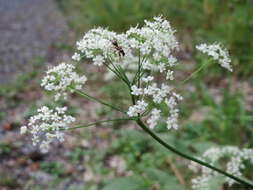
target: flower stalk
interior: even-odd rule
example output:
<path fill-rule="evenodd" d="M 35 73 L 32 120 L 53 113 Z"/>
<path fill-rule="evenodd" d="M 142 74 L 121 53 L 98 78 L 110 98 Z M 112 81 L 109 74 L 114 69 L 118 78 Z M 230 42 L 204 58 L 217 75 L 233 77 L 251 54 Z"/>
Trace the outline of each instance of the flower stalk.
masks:
<path fill-rule="evenodd" d="M 64 130 L 72 130 L 76 129 L 85 128 L 93 126 L 97 126 L 95 125 L 105 123 L 111 122 L 115 122 L 126 121 L 136 120 L 138 118 L 132 117 L 133 118 L 128 117 L 130 118 L 124 118 L 112 119 L 99 121 L 84 125 L 82 125 L 78 126 L 65 129 L 61 129 Z"/>
<path fill-rule="evenodd" d="M 253 184 L 250 182 L 240 178 L 232 175 L 226 172 L 211 165 L 207 163 L 197 159 L 179 151 L 175 148 L 170 145 L 164 141 L 151 130 L 140 120 L 142 119 L 139 119 L 136 121 L 139 126 L 155 140 L 164 147 L 168 150 L 188 160 L 190 160 L 208 168 L 209 168 L 217 172 L 234 180 L 246 186 L 247 187 L 253 188 Z"/>
<path fill-rule="evenodd" d="M 89 99 L 93 101 L 95 101 L 101 104 L 111 108 L 112 109 L 120 112 L 126 114 L 126 112 L 110 104 L 96 98 L 87 94 L 88 93 L 85 93 L 72 87 L 69 88 L 79 95 L 85 98 Z"/>

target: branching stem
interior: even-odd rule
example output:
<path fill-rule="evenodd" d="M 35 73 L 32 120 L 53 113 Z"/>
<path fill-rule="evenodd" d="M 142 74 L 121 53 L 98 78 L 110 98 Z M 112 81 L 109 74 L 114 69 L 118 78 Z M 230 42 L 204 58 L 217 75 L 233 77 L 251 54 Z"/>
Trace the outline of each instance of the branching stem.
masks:
<path fill-rule="evenodd" d="M 98 124 L 110 122 L 118 122 L 123 121 L 136 120 L 136 118 L 132 117 L 132 118 L 130 117 L 128 118 L 122 118 L 116 119 L 104 120 L 95 122 L 85 125 L 81 125 L 76 127 L 72 127 L 67 129 L 62 129 L 65 130 L 71 130 L 80 128 L 84 128 L 97 125 Z"/>
<path fill-rule="evenodd" d="M 111 108 L 122 113 L 126 114 L 126 112 L 108 103 L 102 101 L 98 99 L 83 92 L 74 88 L 70 87 L 71 91 L 72 89 L 73 91 L 81 96 L 86 98 L 100 103 L 101 104 Z"/>
<path fill-rule="evenodd" d="M 189 76 L 180 83 L 183 84 L 185 83 L 196 76 L 197 72 L 198 73 L 211 62 L 209 61 L 207 61 L 207 62 L 203 64 Z"/>
<path fill-rule="evenodd" d="M 154 139 L 160 144 L 167 149 L 172 152 L 186 159 L 190 160 L 208 168 L 209 168 L 223 175 L 235 180 L 236 181 L 248 187 L 253 188 L 253 184 L 250 182 L 240 178 L 232 175 L 226 172 L 211 165 L 203 161 L 197 159 L 179 151 L 175 148 L 168 144 L 164 141 L 151 130 L 140 120 L 142 119 L 139 119 L 136 121 L 139 126 Z"/>

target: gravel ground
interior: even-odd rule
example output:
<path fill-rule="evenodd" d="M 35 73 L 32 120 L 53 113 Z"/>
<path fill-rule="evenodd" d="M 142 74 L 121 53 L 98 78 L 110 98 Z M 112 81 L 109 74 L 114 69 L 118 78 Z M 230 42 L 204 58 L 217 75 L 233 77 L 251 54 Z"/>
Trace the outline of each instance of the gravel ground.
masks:
<path fill-rule="evenodd" d="M 0 72 L 0 84 L 7 83 L 15 80 L 15 76 L 20 73 L 30 71 L 34 59 L 39 57 L 50 58 L 49 61 L 53 59 L 56 55 L 52 52 L 52 45 L 56 42 L 61 41 L 64 37 L 68 28 L 64 18 L 58 9 L 54 1 L 50 0 L 0 0 Z"/>

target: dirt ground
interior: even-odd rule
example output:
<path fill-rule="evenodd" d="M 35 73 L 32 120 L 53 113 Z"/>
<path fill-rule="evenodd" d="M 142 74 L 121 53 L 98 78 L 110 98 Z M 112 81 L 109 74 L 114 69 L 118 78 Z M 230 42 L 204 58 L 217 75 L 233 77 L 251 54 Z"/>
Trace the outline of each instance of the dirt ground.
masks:
<path fill-rule="evenodd" d="M 0 0 L 0 39 L 1 43 L 0 48 L 0 84 L 12 82 L 15 82 L 15 76 L 23 72 L 31 71 L 32 66 L 36 58 L 46 58 L 46 62 L 54 62 L 56 58 L 60 56 L 59 52 L 54 52 L 54 44 L 57 43 L 63 42 L 67 34 L 68 28 L 64 17 L 58 9 L 55 2 L 51 0 Z"/>

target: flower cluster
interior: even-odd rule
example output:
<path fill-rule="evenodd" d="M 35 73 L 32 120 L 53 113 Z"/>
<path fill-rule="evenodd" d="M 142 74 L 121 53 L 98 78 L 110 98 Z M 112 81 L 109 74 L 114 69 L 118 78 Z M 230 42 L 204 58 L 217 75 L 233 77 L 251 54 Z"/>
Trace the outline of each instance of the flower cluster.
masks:
<path fill-rule="evenodd" d="M 167 118 L 167 125 L 168 129 L 172 128 L 177 129 L 178 125 L 177 124 L 178 115 L 177 102 L 183 98 L 174 92 L 173 93 L 173 88 L 166 84 L 166 80 L 174 80 L 174 74 L 173 67 L 177 64 L 177 60 L 172 53 L 178 49 L 178 43 L 174 35 L 175 31 L 171 27 L 169 22 L 161 17 L 154 17 L 153 21 L 144 20 L 145 24 L 143 27 L 132 27 L 123 34 L 119 34 L 100 28 L 93 29 L 86 33 L 82 39 L 77 42 L 77 50 L 79 51 L 74 54 L 73 58 L 78 61 L 82 56 L 92 59 L 94 65 L 100 66 L 104 65 L 109 68 L 110 71 L 115 68 L 119 70 L 123 68 L 129 80 L 132 80 L 131 91 L 132 96 L 136 99 L 136 104 L 129 107 L 127 114 L 131 117 L 141 115 L 145 112 L 149 104 L 156 105 L 156 108 L 150 110 L 150 117 L 147 122 L 151 128 L 154 128 L 161 116 L 159 108 L 161 104 L 167 105 L 169 114 Z M 164 81 L 157 77 L 161 74 L 164 74 Z M 128 74 L 128 73 L 136 73 L 134 74 Z"/>
<path fill-rule="evenodd" d="M 158 69 L 162 72 L 165 71 L 166 67 L 172 66 L 176 63 L 175 57 L 171 56 L 173 51 L 178 49 L 178 43 L 174 35 L 175 31 L 171 27 L 169 22 L 161 17 L 155 17 L 153 22 L 145 20 L 145 24 L 142 28 L 134 27 L 130 28 L 126 33 L 129 43 L 131 50 L 137 50 L 141 56 L 150 57 L 143 63 L 143 67 L 149 69 L 153 68 Z"/>
<path fill-rule="evenodd" d="M 151 129 L 153 129 L 158 123 L 159 118 L 160 120 L 161 114 L 160 116 L 161 110 L 159 110 L 155 108 L 151 111 L 151 116 L 147 121 L 148 124 Z"/>
<path fill-rule="evenodd" d="M 167 104 L 170 114 L 167 119 L 167 127 L 168 129 L 172 128 L 177 129 L 178 108 L 176 108 L 177 100 L 181 99 L 174 99 L 174 96 L 173 88 L 167 85 L 161 78 L 157 79 L 158 74 L 165 74 L 164 78 L 168 80 L 173 80 L 174 78 L 172 68 L 176 65 L 177 61 L 175 57 L 173 56 L 173 52 L 178 49 L 178 43 L 174 35 L 175 31 L 171 27 L 168 21 L 165 20 L 161 17 L 155 17 L 153 22 L 149 21 L 145 21 L 145 25 L 139 29 L 138 27 L 130 28 L 126 33 L 129 40 L 129 44 L 132 50 L 139 53 L 142 58 L 141 62 L 139 63 L 142 70 L 141 74 L 143 75 L 139 84 L 135 84 L 131 87 L 132 93 L 135 97 L 144 100 L 144 99 L 153 100 L 149 103 L 158 107 L 152 109 L 150 113 L 150 117 L 146 120 L 150 128 L 154 128 L 157 124 L 161 117 L 161 112 L 158 108 L 161 104 Z M 176 100 L 173 102 L 167 100 L 172 100 L 172 99 Z M 132 109 L 132 105 L 129 109 Z"/>
<path fill-rule="evenodd" d="M 71 123 L 75 121 L 75 118 L 69 115 L 66 115 L 67 108 L 65 107 L 56 107 L 54 110 L 49 108 L 45 106 L 44 106 L 39 109 L 38 110 L 38 114 L 31 117 L 29 120 L 28 126 L 25 126 L 21 127 L 21 134 L 28 132 L 32 134 L 33 146 L 39 145 L 40 148 L 42 152 L 47 152 L 49 149 L 49 145 L 55 140 L 62 142 L 64 141 L 64 133 L 60 131 L 66 129 L 67 129 Z"/>
<path fill-rule="evenodd" d="M 182 97 L 176 93 L 172 85 L 167 83 L 174 80 L 174 68 L 178 62 L 174 54 L 179 48 L 175 35 L 175 30 L 172 29 L 169 22 L 161 17 L 154 17 L 153 21 L 146 21 L 143 27 L 132 27 L 127 31 L 121 34 L 101 28 L 96 28 L 89 31 L 85 34 L 81 40 L 76 43 L 77 50 L 72 57 L 73 60 L 79 61 L 84 57 L 89 59 L 97 66 L 105 66 L 107 70 L 124 82 L 128 87 L 130 92 L 133 105 L 128 107 L 127 115 L 131 117 L 139 117 L 146 118 L 146 122 L 152 130 L 164 116 L 168 129 L 177 129 L 179 113 L 178 104 Z M 28 125 L 33 136 L 33 141 L 35 145 L 40 143 L 40 148 L 44 151 L 48 150 L 50 144 L 54 139 L 63 140 L 63 133 L 59 131 L 65 128 L 74 121 L 73 117 L 65 115 L 66 108 L 56 108 L 56 110 L 51 110 L 45 106 L 38 110 L 38 115 L 33 116 L 30 120 Z M 74 71 L 75 67 L 70 64 L 62 63 L 57 66 L 51 68 L 46 72 L 46 76 L 42 80 L 41 86 L 47 90 L 54 92 L 56 102 L 60 97 L 67 98 L 67 91 L 72 92 L 76 90 L 80 90 L 87 80 L 86 76 L 80 76 Z M 210 45 L 202 44 L 196 48 L 211 56 L 223 66 L 232 71 L 227 51 L 222 49 L 219 44 Z M 27 127 L 23 126 L 21 130 L 22 135 L 28 131 Z M 168 108 L 163 114 L 161 108 Z M 105 105 L 109 105 L 102 102 L 94 98 L 94 99 Z M 107 75 L 108 79 L 111 76 Z"/>
<path fill-rule="evenodd" d="M 58 100 L 62 95 L 65 99 L 67 96 L 66 90 L 67 91 L 69 87 L 73 87 L 76 89 L 81 89 L 83 84 L 84 84 L 87 80 L 86 76 L 80 76 L 74 71 L 75 67 L 70 64 L 62 63 L 50 69 L 45 73 L 47 74 L 42 80 L 41 86 L 45 88 L 47 90 L 56 92 L 55 96 L 55 100 Z"/>
<path fill-rule="evenodd" d="M 229 56 L 228 51 L 219 44 L 217 43 L 216 43 L 209 45 L 205 44 L 201 44 L 195 47 L 203 53 L 205 53 L 210 56 L 214 58 L 213 59 L 218 61 L 222 67 L 226 68 L 227 69 L 232 72 L 231 61 L 230 57 Z"/>
<path fill-rule="evenodd" d="M 136 104 L 132 106 L 130 106 L 128 111 L 127 114 L 131 117 L 137 117 L 138 115 L 143 113 L 146 109 L 146 107 L 149 105 L 144 101 L 142 100 L 138 100 Z"/>
<path fill-rule="evenodd" d="M 87 58 L 92 59 L 94 65 L 100 66 L 109 61 L 113 62 L 117 60 L 118 58 L 119 53 L 115 47 L 119 46 L 123 48 L 125 52 L 128 52 L 129 46 L 126 39 L 126 35 L 122 34 L 118 34 L 109 30 L 101 28 L 97 28 L 89 31 L 85 34 L 81 40 L 77 42 L 77 48 L 80 52 L 74 54 L 72 58 L 78 61 L 81 57 L 85 56 Z M 124 56 L 128 57 L 128 53 Z"/>
<path fill-rule="evenodd" d="M 166 99 L 166 103 L 169 108 L 169 112 L 170 114 L 168 118 L 167 119 L 167 128 L 169 129 L 173 128 L 171 129 L 177 129 L 178 127 L 178 123 L 179 109 L 177 109 L 177 102 L 178 100 L 182 100 L 183 98 L 179 95 L 175 93 L 173 93 L 173 97 L 172 95 L 169 99 Z"/>
<path fill-rule="evenodd" d="M 245 161 L 249 161 L 252 165 L 253 163 L 253 149 L 240 149 L 236 147 L 230 146 L 220 147 L 213 147 L 204 152 L 203 156 L 200 159 L 211 164 L 211 165 L 215 165 L 219 163 L 222 159 L 226 158 L 228 160 L 226 164 L 226 172 L 227 172 L 235 176 L 240 177 L 242 176 L 241 170 L 246 168 L 245 167 Z M 209 185 L 209 181 L 215 177 L 219 176 L 219 177 L 223 178 L 224 182 L 229 184 L 230 185 L 231 185 L 237 182 L 232 179 L 227 177 L 225 177 L 204 166 L 199 165 L 194 162 L 193 161 L 189 167 L 194 171 L 198 173 L 199 173 L 199 171 L 203 174 L 193 179 L 192 180 L 192 188 L 198 190 L 211 190 Z"/>

